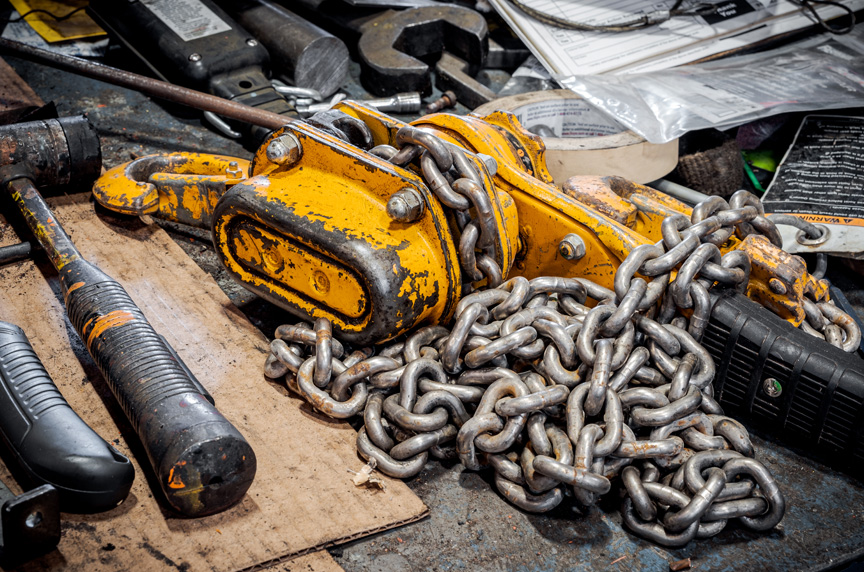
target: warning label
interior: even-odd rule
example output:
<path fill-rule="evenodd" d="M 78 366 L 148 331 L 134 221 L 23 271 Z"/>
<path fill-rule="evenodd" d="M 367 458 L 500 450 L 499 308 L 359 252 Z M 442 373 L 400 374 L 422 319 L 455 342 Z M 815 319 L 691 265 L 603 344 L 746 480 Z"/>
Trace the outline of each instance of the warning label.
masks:
<path fill-rule="evenodd" d="M 227 31 L 231 29 L 229 25 L 211 10 L 198 0 L 141 0 L 143 4 L 185 41 L 189 41 Z"/>
<path fill-rule="evenodd" d="M 864 128 L 864 117 L 810 115 L 804 119 L 791 148 L 784 159 L 774 180 L 763 199 L 766 212 L 797 214 L 809 222 L 850 226 L 864 226 Z"/>

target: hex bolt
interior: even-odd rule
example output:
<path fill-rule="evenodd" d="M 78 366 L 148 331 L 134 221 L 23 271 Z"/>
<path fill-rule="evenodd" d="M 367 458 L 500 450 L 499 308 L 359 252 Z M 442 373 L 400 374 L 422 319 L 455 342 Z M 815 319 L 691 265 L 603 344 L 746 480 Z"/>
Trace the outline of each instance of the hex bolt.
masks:
<path fill-rule="evenodd" d="M 578 260 L 585 256 L 586 252 L 586 247 L 582 238 L 575 234 L 570 233 L 564 237 L 559 244 L 558 249 L 561 256 L 567 260 Z"/>
<path fill-rule="evenodd" d="M 494 177 L 496 174 L 498 169 L 498 165 L 497 161 L 494 157 L 484 154 L 477 154 L 477 157 L 482 160 L 486 167 L 490 175 Z"/>
<path fill-rule="evenodd" d="M 298 161 L 302 154 L 302 147 L 298 139 L 290 133 L 286 133 L 272 140 L 268 145 L 266 149 L 266 156 L 269 161 L 278 165 L 287 166 L 292 165 Z"/>
<path fill-rule="evenodd" d="M 444 91 L 441 97 L 427 105 L 426 110 L 427 113 L 434 113 L 446 108 L 453 107 L 457 102 L 457 98 L 454 92 L 450 90 Z"/>
<path fill-rule="evenodd" d="M 419 220 L 425 212 L 425 203 L 422 197 L 415 189 L 406 187 L 394 193 L 387 202 L 387 214 L 394 220 L 399 222 L 408 223 Z"/>
<path fill-rule="evenodd" d="M 202 56 L 198 53 L 193 53 L 187 58 L 192 62 L 200 62 L 202 58 Z"/>
<path fill-rule="evenodd" d="M 243 177 L 243 171 L 241 170 L 237 161 L 230 161 L 228 166 L 226 169 L 226 176 L 229 178 L 233 178 L 235 179 Z"/>
<path fill-rule="evenodd" d="M 250 38 L 246 40 L 246 44 L 250 47 L 256 47 L 258 44 L 257 40 L 254 39 L 254 38 Z"/>

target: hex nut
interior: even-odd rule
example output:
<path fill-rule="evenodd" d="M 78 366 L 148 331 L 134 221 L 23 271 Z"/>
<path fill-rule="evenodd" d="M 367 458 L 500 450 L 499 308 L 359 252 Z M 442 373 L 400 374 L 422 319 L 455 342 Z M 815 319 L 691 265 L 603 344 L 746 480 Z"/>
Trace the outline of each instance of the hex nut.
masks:
<path fill-rule="evenodd" d="M 585 256 L 586 252 L 586 247 L 582 238 L 575 234 L 572 233 L 565 236 L 558 245 L 559 254 L 566 260 L 578 260 Z"/>
<path fill-rule="evenodd" d="M 299 141 L 294 135 L 286 133 L 277 138 L 273 139 L 267 146 L 266 151 L 266 158 L 271 162 L 278 165 L 287 166 L 292 165 L 298 161 L 302 155 L 302 147 Z"/>
<path fill-rule="evenodd" d="M 243 172 L 239 165 L 237 161 L 231 161 L 226 169 L 226 177 L 230 178 L 235 179 L 243 178 Z"/>
<path fill-rule="evenodd" d="M 393 194 L 388 201 L 386 209 L 389 216 L 394 220 L 399 222 L 408 223 L 413 222 L 420 219 L 425 211 L 425 202 L 418 192 L 412 188 L 404 188 Z"/>

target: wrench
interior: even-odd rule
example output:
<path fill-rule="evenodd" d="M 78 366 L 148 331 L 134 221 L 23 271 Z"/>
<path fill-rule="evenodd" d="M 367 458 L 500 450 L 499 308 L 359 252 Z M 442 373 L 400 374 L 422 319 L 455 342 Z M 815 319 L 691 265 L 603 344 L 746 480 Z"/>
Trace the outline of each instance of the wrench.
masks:
<path fill-rule="evenodd" d="M 469 74 L 475 74 L 485 63 L 489 48 L 488 28 L 484 17 L 476 11 L 456 5 L 422 6 L 399 11 L 391 10 L 375 13 L 326 0 L 298 0 L 300 6 L 312 11 L 307 16 L 325 18 L 330 27 L 336 26 L 344 37 L 345 31 L 358 37 L 357 51 L 361 65 L 361 79 L 367 90 L 380 97 L 400 92 L 417 91 L 427 95 L 431 92 L 430 67 L 426 62 L 445 51 L 467 61 Z"/>

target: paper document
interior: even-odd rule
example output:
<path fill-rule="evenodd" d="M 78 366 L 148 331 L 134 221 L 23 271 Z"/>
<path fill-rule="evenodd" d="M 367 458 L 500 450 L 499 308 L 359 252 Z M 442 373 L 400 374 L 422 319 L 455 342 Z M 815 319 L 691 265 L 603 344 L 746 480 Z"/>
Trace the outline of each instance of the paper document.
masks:
<path fill-rule="evenodd" d="M 651 71 L 683 64 L 731 50 L 735 50 L 777 35 L 810 26 L 814 23 L 799 6 L 787 0 L 731 0 L 719 3 L 716 13 L 708 16 L 677 16 L 660 25 L 624 32 L 572 31 L 545 25 L 527 15 L 507 0 L 488 0 L 552 74 L 557 78 L 579 75 Z M 675 0 L 522 0 L 530 7 L 561 18 L 594 25 L 615 23 L 629 20 L 636 16 L 671 9 Z M 818 8 L 819 14 L 826 19 L 842 15 L 844 10 L 826 4 Z M 864 9 L 864 0 L 844 0 L 843 4 L 854 10 Z"/>

